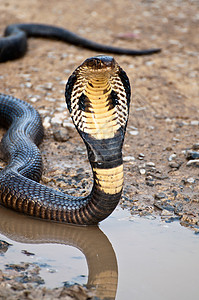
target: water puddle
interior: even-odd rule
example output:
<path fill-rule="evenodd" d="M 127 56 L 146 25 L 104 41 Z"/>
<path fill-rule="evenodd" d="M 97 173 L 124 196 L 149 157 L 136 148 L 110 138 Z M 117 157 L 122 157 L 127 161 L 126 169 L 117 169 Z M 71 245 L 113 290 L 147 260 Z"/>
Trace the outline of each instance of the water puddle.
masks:
<path fill-rule="evenodd" d="M 164 223 L 159 219 L 151 219 L 136 217 L 132 217 L 128 211 L 119 208 L 107 219 L 101 223 L 99 227 L 85 227 L 71 226 L 36 220 L 0 207 L 0 239 L 12 244 L 7 251 L 0 254 L 0 269 L 5 271 L 7 265 L 28 262 L 41 268 L 40 275 L 45 280 L 45 285 L 50 288 L 77 283 L 96 287 L 96 295 L 102 299 L 125 299 L 146 300 L 198 299 L 199 291 L 198 277 L 199 273 L 199 235 L 196 235 L 191 231 L 181 226 L 178 222 Z"/>

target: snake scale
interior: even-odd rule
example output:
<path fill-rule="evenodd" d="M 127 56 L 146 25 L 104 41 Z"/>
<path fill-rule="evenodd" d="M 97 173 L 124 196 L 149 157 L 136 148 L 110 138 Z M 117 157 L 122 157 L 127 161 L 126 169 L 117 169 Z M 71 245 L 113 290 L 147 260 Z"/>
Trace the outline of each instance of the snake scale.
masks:
<path fill-rule="evenodd" d="M 82 225 L 96 224 L 111 214 L 120 200 L 123 186 L 123 173 L 122 148 L 128 119 L 130 99 L 130 84 L 127 75 L 112 56 L 99 55 L 85 60 L 70 76 L 66 85 L 65 96 L 68 108 L 75 126 L 86 146 L 89 160 L 93 173 L 93 186 L 89 195 L 85 197 L 75 197 L 50 188 L 39 183 L 42 173 L 42 159 L 38 147 L 43 137 L 43 128 L 41 119 L 37 111 L 29 104 L 21 100 L 5 94 L 0 94 L 0 125 L 8 129 L 1 142 L 1 149 L 8 160 L 8 164 L 0 173 L 0 203 L 4 206 L 38 218 Z M 27 47 L 27 36 L 39 36 L 57 39 L 94 50 L 104 52 L 111 52 L 123 54 L 140 55 L 157 53 L 161 49 L 137 50 L 122 49 L 98 44 L 80 37 L 62 28 L 39 24 L 15 24 L 7 27 L 4 38 L 0 39 L 0 61 L 4 62 L 8 60 L 17 58 L 25 54 Z"/>

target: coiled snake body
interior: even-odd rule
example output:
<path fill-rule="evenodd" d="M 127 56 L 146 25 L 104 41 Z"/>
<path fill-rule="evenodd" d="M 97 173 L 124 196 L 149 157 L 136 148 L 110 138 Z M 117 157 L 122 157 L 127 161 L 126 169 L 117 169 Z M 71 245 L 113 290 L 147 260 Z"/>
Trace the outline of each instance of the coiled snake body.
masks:
<path fill-rule="evenodd" d="M 130 87 L 128 78 L 126 74 L 111 56 L 97 56 L 88 59 L 77 68 L 70 77 L 66 85 L 66 102 L 75 126 L 86 145 L 89 159 L 93 172 L 93 187 L 91 193 L 87 196 L 82 198 L 70 196 L 38 183 L 41 177 L 42 169 L 42 162 L 41 155 L 36 145 L 41 142 L 43 135 L 43 129 L 40 117 L 36 110 L 30 105 L 23 101 L 0 93 L 0 125 L 9 128 L 2 140 L 2 149 L 9 159 L 9 163 L 0 173 L 0 204 L 26 214 L 40 218 L 62 222 L 80 224 L 96 224 L 108 216 L 116 207 L 121 197 L 123 181 L 122 147 L 128 118 L 130 98 Z"/>

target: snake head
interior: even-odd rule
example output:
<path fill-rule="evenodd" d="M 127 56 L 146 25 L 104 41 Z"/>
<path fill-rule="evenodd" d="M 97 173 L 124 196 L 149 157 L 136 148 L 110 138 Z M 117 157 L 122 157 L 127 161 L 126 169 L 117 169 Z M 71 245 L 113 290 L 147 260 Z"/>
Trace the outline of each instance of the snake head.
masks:
<path fill-rule="evenodd" d="M 104 69 L 106 71 L 114 71 L 116 67 L 116 62 L 114 58 L 110 56 L 101 55 L 97 55 L 99 56 L 92 57 L 85 60 L 80 66 L 80 67 L 84 68 L 84 67 L 88 69 L 91 72 L 98 72 L 102 71 L 103 73 Z"/>

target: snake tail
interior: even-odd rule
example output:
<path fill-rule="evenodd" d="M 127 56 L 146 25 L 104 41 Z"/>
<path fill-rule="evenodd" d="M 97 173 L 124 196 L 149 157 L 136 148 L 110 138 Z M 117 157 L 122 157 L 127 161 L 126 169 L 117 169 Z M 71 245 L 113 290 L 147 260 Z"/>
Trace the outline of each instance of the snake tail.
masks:
<path fill-rule="evenodd" d="M 26 53 L 28 45 L 27 40 L 28 37 L 39 37 L 52 39 L 59 40 L 71 44 L 99 52 L 104 53 L 109 53 L 131 55 L 133 56 L 148 55 L 154 54 L 159 52 L 162 50 L 160 48 L 156 48 L 139 50 L 135 50 L 115 47 L 107 45 L 100 44 L 82 37 L 66 29 L 59 27 L 50 25 L 29 23 L 23 24 L 12 24 L 6 27 L 4 37 L 0 39 L 0 62 L 3 62 L 21 57 Z"/>

